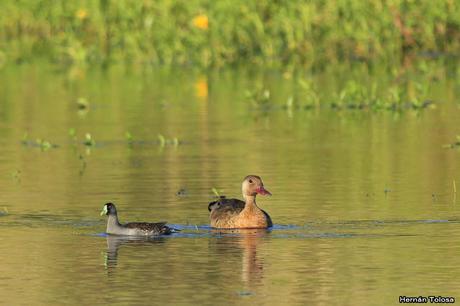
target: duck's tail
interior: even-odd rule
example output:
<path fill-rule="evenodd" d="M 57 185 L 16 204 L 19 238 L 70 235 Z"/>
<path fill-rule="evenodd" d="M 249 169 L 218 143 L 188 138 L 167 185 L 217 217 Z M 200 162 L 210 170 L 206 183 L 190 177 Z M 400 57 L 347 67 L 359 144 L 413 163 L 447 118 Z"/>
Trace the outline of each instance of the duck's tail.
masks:
<path fill-rule="evenodd" d="M 165 226 L 163 229 L 163 233 L 161 234 L 165 234 L 167 235 L 179 232 L 182 230 L 174 228 L 173 227 Z"/>

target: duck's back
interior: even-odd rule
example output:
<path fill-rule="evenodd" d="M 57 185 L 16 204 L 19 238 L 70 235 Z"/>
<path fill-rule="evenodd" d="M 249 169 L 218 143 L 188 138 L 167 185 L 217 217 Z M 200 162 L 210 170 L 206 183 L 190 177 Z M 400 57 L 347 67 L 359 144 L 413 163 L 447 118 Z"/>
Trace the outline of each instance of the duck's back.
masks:
<path fill-rule="evenodd" d="M 212 227 L 231 227 L 232 220 L 239 215 L 245 206 L 245 202 L 237 199 L 228 199 L 224 197 L 220 197 L 217 201 L 211 202 L 208 206 L 208 210 L 212 213 L 210 214 L 211 224 Z"/>
<path fill-rule="evenodd" d="M 218 200 L 212 202 L 208 204 L 208 209 L 210 212 L 217 211 L 234 211 L 238 213 L 242 211 L 244 209 L 245 203 L 244 201 L 237 199 L 229 199 L 224 196 L 220 196 Z"/>
<path fill-rule="evenodd" d="M 245 202 L 241 200 L 237 199 L 228 199 L 222 196 L 217 200 L 210 203 L 209 202 L 208 209 L 210 212 L 211 226 L 215 228 L 234 228 L 241 227 L 240 225 L 242 217 L 240 214 L 243 210 L 245 206 Z M 260 209 L 261 213 L 263 213 L 263 219 L 259 218 L 259 220 L 263 220 L 264 226 L 261 227 L 272 227 L 272 221 L 269 215 L 265 211 Z M 259 224 L 254 225 L 251 221 L 248 227 L 259 227 Z"/>

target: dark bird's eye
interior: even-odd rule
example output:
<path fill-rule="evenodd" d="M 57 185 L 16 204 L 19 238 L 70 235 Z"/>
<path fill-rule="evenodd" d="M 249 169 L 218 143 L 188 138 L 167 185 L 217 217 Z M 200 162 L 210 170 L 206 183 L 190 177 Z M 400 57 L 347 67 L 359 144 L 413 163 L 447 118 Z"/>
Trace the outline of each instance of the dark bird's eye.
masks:
<path fill-rule="evenodd" d="M 249 183 L 253 183 L 252 179 L 249 179 Z"/>

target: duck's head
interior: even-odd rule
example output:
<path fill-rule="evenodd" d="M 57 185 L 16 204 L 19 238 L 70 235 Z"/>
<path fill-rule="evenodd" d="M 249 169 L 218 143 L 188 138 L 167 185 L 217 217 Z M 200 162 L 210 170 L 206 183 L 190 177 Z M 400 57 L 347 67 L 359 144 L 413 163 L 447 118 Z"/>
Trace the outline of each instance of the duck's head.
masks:
<path fill-rule="evenodd" d="M 102 211 L 101 212 L 101 216 L 104 215 L 116 215 L 117 213 L 115 205 L 112 203 L 106 203 L 103 207 Z"/>
<path fill-rule="evenodd" d="M 243 196 L 256 196 L 257 194 L 264 195 L 272 195 L 269 191 L 264 188 L 264 185 L 262 180 L 259 176 L 253 175 L 249 175 L 247 176 L 246 176 L 242 184 L 242 190 Z"/>

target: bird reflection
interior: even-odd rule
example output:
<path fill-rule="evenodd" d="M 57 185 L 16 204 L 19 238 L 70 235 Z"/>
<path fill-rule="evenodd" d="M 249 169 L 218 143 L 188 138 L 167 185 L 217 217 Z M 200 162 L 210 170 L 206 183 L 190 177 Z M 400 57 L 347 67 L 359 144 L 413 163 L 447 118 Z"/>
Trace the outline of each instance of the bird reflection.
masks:
<path fill-rule="evenodd" d="M 146 237 L 130 236 L 106 235 L 107 243 L 107 251 L 105 255 L 104 264 L 109 273 L 116 268 L 118 261 L 118 251 L 123 245 L 136 246 L 145 246 L 153 244 L 161 244 L 165 242 L 165 239 L 161 237 Z"/>
<path fill-rule="evenodd" d="M 256 284 L 262 280 L 264 269 L 264 260 L 257 253 L 259 246 L 262 245 L 268 236 L 270 231 L 266 229 L 213 229 L 211 233 L 220 239 L 216 239 L 216 251 L 219 253 L 228 253 L 226 254 L 218 254 L 222 257 L 228 255 L 230 256 L 226 258 L 234 259 L 235 250 L 241 251 L 241 278 L 244 283 L 252 284 Z"/>

